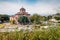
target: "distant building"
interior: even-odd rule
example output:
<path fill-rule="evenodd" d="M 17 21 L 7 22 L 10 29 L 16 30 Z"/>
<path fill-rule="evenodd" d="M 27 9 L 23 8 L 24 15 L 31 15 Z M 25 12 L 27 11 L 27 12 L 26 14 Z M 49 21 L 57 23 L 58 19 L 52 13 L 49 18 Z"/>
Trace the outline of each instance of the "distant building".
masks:
<path fill-rule="evenodd" d="M 52 19 L 49 19 L 49 22 L 52 22 L 57 23 L 58 21 L 53 17 L 57 16 L 55 13 L 53 16 L 52 14 Z"/>
<path fill-rule="evenodd" d="M 49 19 L 50 22 L 56 22 L 54 23 L 59 22 L 55 19 Z"/>
<path fill-rule="evenodd" d="M 29 19 L 30 15 L 30 13 L 29 15 L 27 11 L 26 13 L 26 9 L 22 7 L 19 12 L 18 11 L 15 15 L 11 16 L 10 15 L 10 20 L 14 20 L 18 25 L 18 18 L 21 16 L 27 16 Z"/>
<path fill-rule="evenodd" d="M 51 22 L 57 23 L 59 21 L 57 20 L 53 17 L 58 17 L 58 15 L 54 14 L 53 13 L 52 17 L 53 18 L 48 20 Z"/>

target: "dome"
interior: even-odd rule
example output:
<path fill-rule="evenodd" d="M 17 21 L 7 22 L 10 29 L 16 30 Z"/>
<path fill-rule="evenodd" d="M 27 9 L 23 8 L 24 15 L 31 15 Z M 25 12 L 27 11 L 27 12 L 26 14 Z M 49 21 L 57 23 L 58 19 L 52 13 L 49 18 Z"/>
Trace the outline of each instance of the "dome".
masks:
<path fill-rule="evenodd" d="M 22 7 L 20 10 L 24 10 L 26 9 Z"/>

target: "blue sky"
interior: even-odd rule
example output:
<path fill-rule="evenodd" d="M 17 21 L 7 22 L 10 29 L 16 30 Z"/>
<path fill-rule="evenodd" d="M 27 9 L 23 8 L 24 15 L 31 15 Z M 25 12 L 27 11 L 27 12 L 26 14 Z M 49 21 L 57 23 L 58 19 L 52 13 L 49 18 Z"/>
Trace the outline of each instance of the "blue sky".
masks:
<path fill-rule="evenodd" d="M 22 6 L 26 9 L 29 14 L 32 14 L 37 13 L 41 15 L 51 15 L 57 13 L 55 12 L 59 12 L 60 2 L 60 0 L 0 0 L 0 14 L 6 14 L 13 15 L 17 13 L 18 11 L 19 13 L 19 10 Z"/>

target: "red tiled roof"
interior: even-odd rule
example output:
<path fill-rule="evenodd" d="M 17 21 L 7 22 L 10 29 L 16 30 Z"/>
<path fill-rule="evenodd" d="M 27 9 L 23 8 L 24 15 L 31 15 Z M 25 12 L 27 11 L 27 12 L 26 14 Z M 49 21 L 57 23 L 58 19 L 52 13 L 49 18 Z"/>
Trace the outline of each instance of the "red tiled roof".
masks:
<path fill-rule="evenodd" d="M 22 13 L 18 12 L 18 13 L 14 15 L 31 15 L 26 12 Z"/>

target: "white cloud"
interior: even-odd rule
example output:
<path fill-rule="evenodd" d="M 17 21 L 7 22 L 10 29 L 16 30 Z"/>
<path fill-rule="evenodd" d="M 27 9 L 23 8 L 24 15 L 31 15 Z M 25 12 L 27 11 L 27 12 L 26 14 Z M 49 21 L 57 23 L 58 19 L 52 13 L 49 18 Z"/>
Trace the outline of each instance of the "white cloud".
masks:
<path fill-rule="evenodd" d="M 56 13 L 56 9 L 58 6 L 53 4 L 49 4 L 41 3 L 37 3 L 37 4 L 30 6 L 24 5 L 25 8 L 29 10 L 26 10 L 30 12 L 28 13 L 37 13 L 43 15 L 51 15 Z"/>
<path fill-rule="evenodd" d="M 14 14 L 18 11 L 19 7 L 20 6 L 16 3 L 12 3 L 6 2 L 1 2 L 0 5 L 0 13 L 5 14 Z"/>
<path fill-rule="evenodd" d="M 56 8 L 59 7 L 58 4 L 53 4 L 49 3 L 51 4 L 37 2 L 37 3 L 33 5 L 29 5 L 25 3 L 17 3 L 5 2 L 0 2 L 0 13 L 3 14 L 8 14 L 12 15 L 18 12 L 21 7 L 23 6 L 27 11 L 28 12 L 31 14 L 36 13 L 43 15 L 49 15 L 57 13 L 56 12 Z"/>

